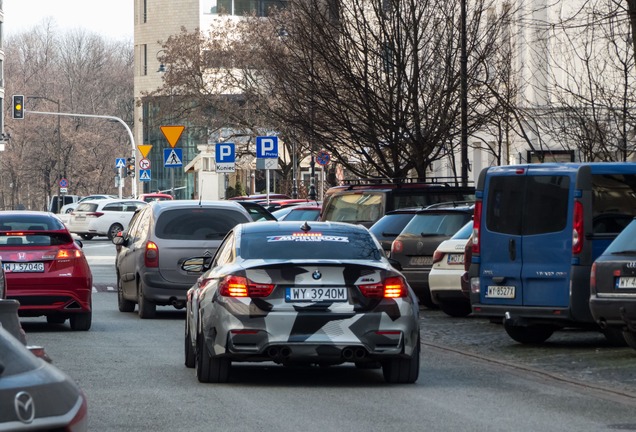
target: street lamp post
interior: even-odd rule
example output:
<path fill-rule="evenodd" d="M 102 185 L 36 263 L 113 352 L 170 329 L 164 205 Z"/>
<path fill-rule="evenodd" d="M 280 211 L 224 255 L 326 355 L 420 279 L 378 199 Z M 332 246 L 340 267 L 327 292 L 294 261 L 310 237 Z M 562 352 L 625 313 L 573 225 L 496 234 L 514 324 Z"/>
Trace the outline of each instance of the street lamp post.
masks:
<path fill-rule="evenodd" d="M 467 52 L 466 5 L 466 0 L 460 0 L 461 14 L 460 23 L 461 43 L 460 65 L 461 119 L 461 176 L 462 186 L 466 187 L 468 183 L 468 146 L 467 115 L 468 106 L 467 97 Z"/>

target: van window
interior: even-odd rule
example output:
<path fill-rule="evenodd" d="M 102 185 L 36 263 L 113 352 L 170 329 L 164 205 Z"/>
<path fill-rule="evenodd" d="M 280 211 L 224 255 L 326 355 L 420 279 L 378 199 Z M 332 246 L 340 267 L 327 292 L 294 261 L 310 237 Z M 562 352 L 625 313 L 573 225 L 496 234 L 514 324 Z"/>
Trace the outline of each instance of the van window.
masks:
<path fill-rule="evenodd" d="M 157 237 L 165 239 L 192 240 L 222 240 L 234 226 L 241 223 L 249 222 L 243 214 L 235 210 L 206 208 L 184 208 L 178 209 L 168 210 L 160 214 L 157 221 L 155 229 L 155 233 Z"/>
<path fill-rule="evenodd" d="M 356 223 L 367 221 L 376 221 L 384 214 L 385 202 L 384 203 L 385 194 L 381 192 L 358 192 L 356 193 L 337 195 L 332 197 L 326 214 L 323 220 Z"/>
<path fill-rule="evenodd" d="M 486 224 L 488 230 L 501 233 L 515 235 L 528 235 L 562 231 L 566 227 L 568 214 L 568 199 L 570 179 L 566 176 L 493 176 L 490 181 L 487 205 Z"/>

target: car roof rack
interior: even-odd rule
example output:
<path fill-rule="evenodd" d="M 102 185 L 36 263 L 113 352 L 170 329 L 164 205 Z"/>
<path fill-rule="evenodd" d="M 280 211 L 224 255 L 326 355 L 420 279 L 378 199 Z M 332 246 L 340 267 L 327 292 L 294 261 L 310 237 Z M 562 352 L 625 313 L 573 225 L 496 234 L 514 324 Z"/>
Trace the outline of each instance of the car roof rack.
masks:
<path fill-rule="evenodd" d="M 442 202 L 429 205 L 423 208 L 426 209 L 446 208 L 453 207 L 451 208 L 462 207 L 469 207 L 474 205 L 476 201 L 450 201 L 446 202 Z"/>
<path fill-rule="evenodd" d="M 451 186 L 462 187 L 462 180 L 458 177 L 431 177 L 429 178 L 367 178 L 345 179 L 341 180 L 342 186 L 349 186 L 352 188 L 355 186 L 367 186 L 390 185 L 397 185 L 398 187 L 402 184 L 418 184 L 436 186 Z M 469 180 L 470 185 L 474 183 Z"/>

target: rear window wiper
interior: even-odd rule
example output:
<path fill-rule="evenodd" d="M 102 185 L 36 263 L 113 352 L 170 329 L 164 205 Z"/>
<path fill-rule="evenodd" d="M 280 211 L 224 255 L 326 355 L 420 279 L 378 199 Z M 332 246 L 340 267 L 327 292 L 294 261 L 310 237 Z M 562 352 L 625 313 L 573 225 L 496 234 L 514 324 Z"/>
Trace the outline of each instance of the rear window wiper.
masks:
<path fill-rule="evenodd" d="M 396 237 L 400 234 L 398 233 L 393 233 L 381 232 L 382 236 L 387 237 L 392 236 Z"/>
<path fill-rule="evenodd" d="M 419 234 L 423 237 L 427 237 L 438 236 L 445 235 L 442 233 L 425 233 L 423 232 Z"/>
<path fill-rule="evenodd" d="M 625 250 L 621 251 L 611 252 L 611 254 L 616 255 L 636 255 L 636 250 Z"/>

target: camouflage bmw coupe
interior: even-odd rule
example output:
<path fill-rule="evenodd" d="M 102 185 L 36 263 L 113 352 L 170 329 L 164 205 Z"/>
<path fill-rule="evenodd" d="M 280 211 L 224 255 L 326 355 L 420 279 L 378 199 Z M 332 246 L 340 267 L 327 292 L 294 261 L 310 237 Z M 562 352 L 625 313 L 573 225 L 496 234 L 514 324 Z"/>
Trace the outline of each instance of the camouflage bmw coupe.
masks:
<path fill-rule="evenodd" d="M 183 269 L 190 272 L 204 272 L 187 294 L 187 315 L 185 327 L 185 366 L 195 368 L 199 382 L 225 382 L 229 380 L 232 362 L 273 362 L 286 365 L 313 364 L 324 366 L 352 363 L 361 368 L 381 366 L 385 380 L 390 383 L 413 383 L 418 379 L 420 346 L 419 327 L 419 307 L 416 297 L 403 276 L 385 256 L 379 243 L 366 228 L 350 224 L 331 222 L 271 222 L 240 224 L 230 231 L 213 258 L 193 257 L 181 264 Z"/>

